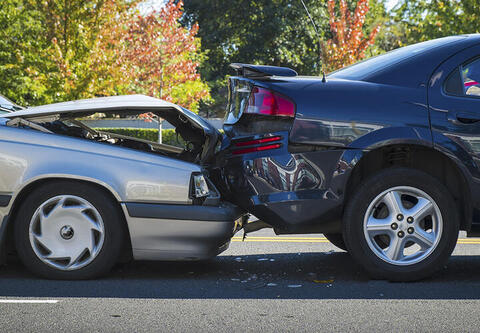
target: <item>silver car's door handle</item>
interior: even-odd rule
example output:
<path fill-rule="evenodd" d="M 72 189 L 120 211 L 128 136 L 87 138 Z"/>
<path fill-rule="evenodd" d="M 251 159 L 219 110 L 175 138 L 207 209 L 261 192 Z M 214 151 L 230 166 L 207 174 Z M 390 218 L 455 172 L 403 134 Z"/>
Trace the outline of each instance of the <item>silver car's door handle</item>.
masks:
<path fill-rule="evenodd" d="M 461 111 L 449 111 L 447 114 L 447 119 L 452 123 L 460 125 L 461 124 L 465 125 L 472 124 L 479 122 L 480 122 L 480 113 L 467 112 Z"/>

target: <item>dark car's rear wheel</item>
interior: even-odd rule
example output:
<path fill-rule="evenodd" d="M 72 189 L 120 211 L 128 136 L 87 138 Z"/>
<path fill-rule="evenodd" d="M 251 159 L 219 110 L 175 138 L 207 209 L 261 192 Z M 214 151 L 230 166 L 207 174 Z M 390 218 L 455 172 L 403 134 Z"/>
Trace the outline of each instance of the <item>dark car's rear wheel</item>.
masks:
<path fill-rule="evenodd" d="M 458 237 L 459 225 L 457 209 L 453 199 L 445 186 L 436 179 L 425 173 L 413 169 L 396 168 L 382 171 L 359 185 L 346 207 L 343 224 L 345 241 L 350 254 L 375 278 L 384 278 L 396 281 L 409 281 L 425 278 L 443 266 L 453 251 Z"/>
<path fill-rule="evenodd" d="M 119 210 L 105 193 L 87 184 L 64 181 L 59 181 L 44 185 L 31 193 L 21 205 L 19 212 L 14 222 L 15 240 L 18 253 L 25 266 L 33 272 L 43 277 L 53 279 L 84 279 L 96 277 L 108 272 L 118 259 L 124 234 L 124 230 Z"/>
<path fill-rule="evenodd" d="M 343 236 L 341 233 L 326 233 L 324 235 L 330 243 L 331 243 L 335 246 L 345 251 L 347 251 L 347 248 L 344 241 Z"/>

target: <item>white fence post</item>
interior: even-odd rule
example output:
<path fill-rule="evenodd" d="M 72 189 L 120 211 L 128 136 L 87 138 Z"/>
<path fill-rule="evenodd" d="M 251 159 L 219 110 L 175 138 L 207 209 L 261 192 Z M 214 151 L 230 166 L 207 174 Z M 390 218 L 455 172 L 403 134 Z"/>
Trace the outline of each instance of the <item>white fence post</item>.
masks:
<path fill-rule="evenodd" d="M 159 117 L 158 118 L 158 143 L 162 144 L 162 127 L 163 119 Z"/>

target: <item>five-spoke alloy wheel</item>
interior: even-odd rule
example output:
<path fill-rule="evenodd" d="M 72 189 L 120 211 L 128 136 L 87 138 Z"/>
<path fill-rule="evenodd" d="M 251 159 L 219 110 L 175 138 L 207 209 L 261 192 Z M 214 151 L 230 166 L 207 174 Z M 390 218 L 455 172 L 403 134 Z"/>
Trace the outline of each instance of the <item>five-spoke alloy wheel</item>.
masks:
<path fill-rule="evenodd" d="M 386 262 L 397 265 L 410 265 L 421 261 L 431 254 L 437 246 L 441 236 L 443 223 L 440 209 L 432 198 L 420 189 L 406 186 L 399 186 L 386 190 L 378 195 L 370 204 L 364 218 L 364 234 L 368 244 L 373 253 Z"/>
<path fill-rule="evenodd" d="M 343 225 L 344 238 L 349 252 L 373 277 L 400 281 L 406 281 L 422 279 L 442 267 L 455 247 L 459 228 L 457 208 L 453 199 L 443 184 L 433 177 L 420 171 L 406 168 L 393 168 L 384 170 L 360 184 L 356 189 L 348 203 L 345 211 Z"/>

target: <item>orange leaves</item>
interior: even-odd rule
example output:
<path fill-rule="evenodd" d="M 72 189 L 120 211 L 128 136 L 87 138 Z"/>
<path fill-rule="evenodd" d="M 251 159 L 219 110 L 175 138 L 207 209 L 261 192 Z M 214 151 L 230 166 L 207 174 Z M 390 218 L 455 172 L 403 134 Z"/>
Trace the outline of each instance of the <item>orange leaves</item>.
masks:
<path fill-rule="evenodd" d="M 327 72 L 335 70 L 354 63 L 364 58 L 368 47 L 374 44 L 375 37 L 379 31 L 379 26 L 374 27 L 369 36 L 365 37 L 363 31 L 366 16 L 369 10 L 369 5 L 368 0 L 358 0 L 356 6 L 355 11 L 351 13 L 345 0 L 339 0 L 339 18 L 336 12 L 336 0 L 328 0 L 327 5 L 329 17 L 330 30 L 332 34 L 332 39 L 328 40 L 324 48 L 323 59 Z"/>
<path fill-rule="evenodd" d="M 196 70 L 199 64 L 197 53 L 199 42 L 196 37 L 198 30 L 198 25 L 194 25 L 189 29 L 182 27 L 178 21 L 183 13 L 182 8 L 183 2 L 170 0 L 158 11 L 154 11 L 146 15 L 132 15 L 123 19 L 121 25 L 114 21 L 104 30 L 102 41 L 99 45 L 100 52 L 108 54 L 114 65 L 110 72 L 117 85 L 109 88 L 121 93 L 142 93 L 161 98 L 175 103 L 178 99 L 173 91 L 182 85 L 197 81 L 200 82 L 200 77 Z M 197 89 L 191 94 L 191 98 L 182 98 L 183 106 L 194 108 L 199 100 L 209 95 L 205 85 L 196 85 Z"/>

